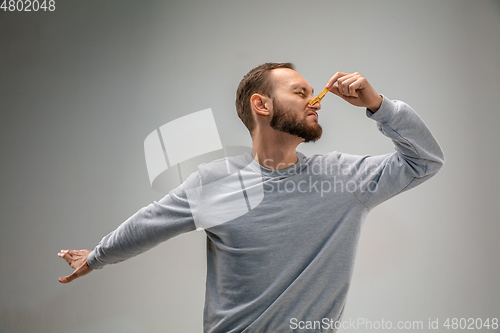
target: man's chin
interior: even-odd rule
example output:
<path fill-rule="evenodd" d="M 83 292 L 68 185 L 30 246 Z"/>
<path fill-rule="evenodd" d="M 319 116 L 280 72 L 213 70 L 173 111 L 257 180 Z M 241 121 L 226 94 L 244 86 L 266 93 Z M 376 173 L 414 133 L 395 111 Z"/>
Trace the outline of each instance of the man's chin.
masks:
<path fill-rule="evenodd" d="M 301 136 L 302 140 L 303 143 L 314 142 L 318 141 L 321 137 L 322 136 L 322 132 L 318 133 L 314 134 L 316 135 L 305 136 Z"/>
<path fill-rule="evenodd" d="M 309 133 L 312 135 L 307 135 L 302 137 L 304 143 L 312 142 L 316 142 L 317 141 L 321 138 L 322 134 L 322 129 L 320 125 L 318 123 L 316 128 L 315 126 L 315 132 L 313 133 Z"/>
<path fill-rule="evenodd" d="M 312 138 L 307 140 L 305 138 L 301 138 L 303 139 L 302 142 L 305 143 L 313 142 L 313 143 L 317 141 L 322 137 L 320 136 L 316 138 Z"/>
<path fill-rule="evenodd" d="M 274 122 L 274 117 L 270 125 L 274 129 L 284 133 L 287 133 L 296 137 L 301 138 L 304 143 L 310 142 L 314 142 L 320 139 L 322 132 L 322 127 L 316 121 L 314 124 L 308 123 L 308 121 L 297 122 L 291 121 L 286 122 L 277 120 L 279 121 Z"/>

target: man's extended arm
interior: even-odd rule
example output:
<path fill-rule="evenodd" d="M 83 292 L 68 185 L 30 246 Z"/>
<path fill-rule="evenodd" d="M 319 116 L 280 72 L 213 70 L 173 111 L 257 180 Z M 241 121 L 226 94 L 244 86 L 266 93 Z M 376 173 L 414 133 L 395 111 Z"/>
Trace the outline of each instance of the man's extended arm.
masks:
<path fill-rule="evenodd" d="M 105 236 L 93 251 L 85 250 L 62 250 L 59 254 L 75 271 L 71 275 L 59 278 L 60 283 L 68 283 L 79 277 L 88 274 L 94 269 L 100 269 L 106 265 L 120 262 L 142 253 L 171 238 L 183 233 L 195 230 L 195 226 L 189 204 L 185 193 L 185 189 L 198 181 L 198 172 L 195 172 L 182 184 L 160 200 L 142 208 L 120 225 L 117 229 Z"/>

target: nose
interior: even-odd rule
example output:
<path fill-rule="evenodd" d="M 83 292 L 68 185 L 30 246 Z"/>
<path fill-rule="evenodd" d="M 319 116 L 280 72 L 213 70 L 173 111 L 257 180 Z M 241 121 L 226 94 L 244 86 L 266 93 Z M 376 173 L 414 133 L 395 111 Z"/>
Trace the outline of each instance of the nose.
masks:
<path fill-rule="evenodd" d="M 321 105 L 320 102 L 316 102 L 316 103 L 312 105 L 308 104 L 308 106 L 307 104 L 308 108 L 314 109 L 312 110 L 319 111 L 321 109 Z"/>

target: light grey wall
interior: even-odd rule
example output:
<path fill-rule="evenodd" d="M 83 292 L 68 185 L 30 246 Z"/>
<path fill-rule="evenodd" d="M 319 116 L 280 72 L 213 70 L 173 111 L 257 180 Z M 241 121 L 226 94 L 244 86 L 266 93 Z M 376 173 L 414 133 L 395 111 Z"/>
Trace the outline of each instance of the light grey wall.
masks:
<path fill-rule="evenodd" d="M 344 319 L 424 321 L 439 319 L 500 317 L 499 212 L 499 166 L 500 42 L 500 3 L 496 1 L 177 1 L 56 1 L 55 12 L 20 13 L 0 11 L 0 166 L 0 332 L 74 333 L 87 332 L 201 332 L 205 276 L 205 237 L 201 231 L 182 235 L 134 259 L 101 270 L 67 285 L 58 284 L 57 277 L 71 273 L 69 266 L 55 254 L 62 248 L 93 248 L 101 238 L 142 207 L 164 196 L 150 188 L 143 150 L 144 138 L 154 129 L 181 116 L 212 107 L 224 145 L 251 145 L 249 135 L 234 112 L 235 87 L 248 70 L 264 62 L 294 61 L 298 70 L 318 92 L 336 71 L 360 71 L 383 95 L 409 103 L 425 120 L 442 146 L 448 160 L 443 171 L 429 182 L 376 208 L 366 221 Z M 298 146 L 307 155 L 335 150 L 358 154 L 379 154 L 393 151 L 392 144 L 376 130 L 375 124 L 364 116 L 364 112 L 328 94 L 319 115 L 325 133 L 318 143 Z"/>

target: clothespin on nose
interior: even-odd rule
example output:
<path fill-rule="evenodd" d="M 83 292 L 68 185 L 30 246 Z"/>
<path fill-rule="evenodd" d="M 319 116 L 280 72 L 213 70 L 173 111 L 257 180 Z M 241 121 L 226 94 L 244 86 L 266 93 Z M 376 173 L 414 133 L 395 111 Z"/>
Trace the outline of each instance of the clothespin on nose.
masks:
<path fill-rule="evenodd" d="M 329 90 L 330 89 L 325 87 L 319 94 L 320 95 L 316 96 L 313 100 L 311 100 L 309 104 L 312 105 L 313 105 L 318 102 L 322 102 L 321 101 L 326 94 Z"/>

